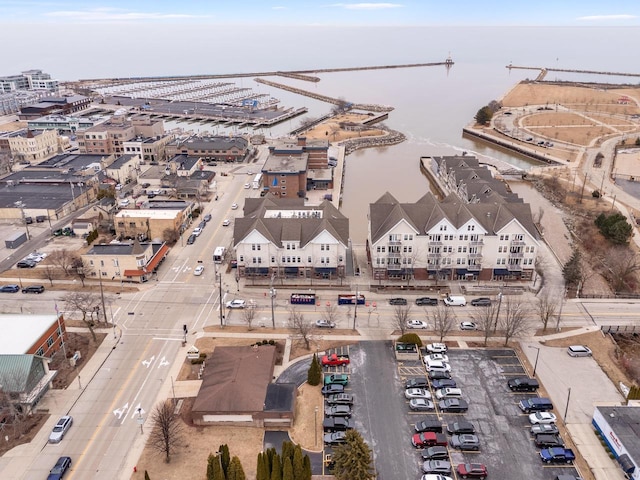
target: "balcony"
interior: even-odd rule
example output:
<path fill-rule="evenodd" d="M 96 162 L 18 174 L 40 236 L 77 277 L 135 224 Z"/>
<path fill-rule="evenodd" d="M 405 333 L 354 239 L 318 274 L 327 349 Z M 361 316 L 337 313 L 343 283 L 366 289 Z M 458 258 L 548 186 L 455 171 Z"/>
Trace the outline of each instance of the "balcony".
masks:
<path fill-rule="evenodd" d="M 479 264 L 471 264 L 467 265 L 467 270 L 472 271 L 480 271 L 482 268 L 483 267 Z"/>
<path fill-rule="evenodd" d="M 522 246 L 526 245 L 526 242 L 522 240 L 512 240 L 511 243 L 512 246 Z"/>
<path fill-rule="evenodd" d="M 508 264 L 506 268 L 510 271 L 522 271 L 522 265 L 520 264 Z"/>
<path fill-rule="evenodd" d="M 399 258 L 401 257 L 401 253 L 397 252 L 388 252 L 387 257 L 390 258 Z"/>
<path fill-rule="evenodd" d="M 438 246 L 443 245 L 443 242 L 438 240 L 432 240 L 427 243 L 430 245 Z"/>
<path fill-rule="evenodd" d="M 468 256 L 469 259 L 482 259 L 483 255 L 480 253 L 469 253 Z"/>
<path fill-rule="evenodd" d="M 524 256 L 524 252 L 509 252 L 509 258 L 523 258 Z"/>
<path fill-rule="evenodd" d="M 470 241 L 470 245 L 473 246 L 480 246 L 484 245 L 484 241 L 482 239 L 478 239 L 480 240 Z"/>
<path fill-rule="evenodd" d="M 394 246 L 399 246 L 403 243 L 400 241 L 388 241 L 387 245 Z"/>

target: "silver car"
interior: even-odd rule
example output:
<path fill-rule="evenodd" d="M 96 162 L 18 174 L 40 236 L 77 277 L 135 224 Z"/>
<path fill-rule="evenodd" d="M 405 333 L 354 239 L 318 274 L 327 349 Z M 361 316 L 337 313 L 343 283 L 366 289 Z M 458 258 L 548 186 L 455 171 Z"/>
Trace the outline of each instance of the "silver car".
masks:
<path fill-rule="evenodd" d="M 72 424 L 73 420 L 72 416 L 62 416 L 58 421 L 50 434 L 49 439 L 49 443 L 59 443 L 63 438 L 66 433 L 69 429 Z"/>

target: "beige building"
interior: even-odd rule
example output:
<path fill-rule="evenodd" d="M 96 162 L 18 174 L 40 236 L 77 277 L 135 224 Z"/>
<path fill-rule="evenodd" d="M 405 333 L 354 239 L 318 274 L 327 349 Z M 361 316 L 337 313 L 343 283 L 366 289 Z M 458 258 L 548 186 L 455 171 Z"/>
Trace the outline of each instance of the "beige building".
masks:
<path fill-rule="evenodd" d="M 162 136 L 164 133 L 163 121 L 154 121 L 149 118 L 137 116 L 129 119 L 124 115 L 118 115 L 113 117 L 108 121 L 92 127 L 78 134 L 78 140 L 79 148 L 82 153 L 105 154 L 110 154 L 114 153 L 120 155 L 126 153 L 124 144 L 137 136 L 151 137 Z"/>
<path fill-rule="evenodd" d="M 0 153 L 9 154 L 13 158 L 15 162 L 27 161 L 32 163 L 36 163 L 52 156 L 70 147 L 70 142 L 68 137 L 60 136 L 56 130 L 40 130 L 36 131 L 24 129 L 16 131 L 3 133 L 0 137 Z"/>
<path fill-rule="evenodd" d="M 135 209 L 131 208 L 123 209 L 115 215 L 114 222 L 117 238 L 132 238 L 162 240 L 164 239 L 166 230 L 171 230 L 179 233 L 188 222 L 191 212 L 192 204 L 188 204 L 189 206 L 183 209 L 164 209 L 160 208 L 144 209 Z"/>
<path fill-rule="evenodd" d="M 96 278 L 100 277 L 104 280 L 139 282 L 147 282 L 157 270 L 169 251 L 169 247 L 164 243 L 141 243 L 135 241 L 131 243 L 107 244 L 94 245 L 88 252 L 82 255 L 84 273 L 87 278 Z"/>
<path fill-rule="evenodd" d="M 113 161 L 110 165 L 105 168 L 107 176 L 115 180 L 120 184 L 124 184 L 135 181 L 137 180 L 140 169 L 141 159 L 139 155 L 124 154 L 120 156 Z"/>
<path fill-rule="evenodd" d="M 166 152 L 166 146 L 173 139 L 173 135 L 160 135 L 153 137 L 146 137 L 138 134 L 136 137 L 128 141 L 124 142 L 124 146 L 125 154 L 138 155 L 141 157 L 142 161 L 146 163 L 151 162 L 163 162 L 167 159 Z"/>

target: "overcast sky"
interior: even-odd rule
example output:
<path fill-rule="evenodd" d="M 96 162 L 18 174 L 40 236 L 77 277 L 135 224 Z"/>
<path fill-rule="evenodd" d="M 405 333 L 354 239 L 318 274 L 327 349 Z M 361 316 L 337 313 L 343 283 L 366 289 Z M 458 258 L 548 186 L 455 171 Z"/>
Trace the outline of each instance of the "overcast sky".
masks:
<path fill-rule="evenodd" d="M 640 0 L 536 0 L 532 1 L 506 0 L 403 0 L 383 2 L 341 2 L 302 0 L 115 0 L 108 1 L 92 0 L 0 0 L 0 23 L 51 23 L 55 24 L 82 23 L 208 23 L 213 24 L 270 25 L 397 26 L 409 25 L 456 26 L 486 25 L 507 26 L 636 26 L 640 25 Z"/>

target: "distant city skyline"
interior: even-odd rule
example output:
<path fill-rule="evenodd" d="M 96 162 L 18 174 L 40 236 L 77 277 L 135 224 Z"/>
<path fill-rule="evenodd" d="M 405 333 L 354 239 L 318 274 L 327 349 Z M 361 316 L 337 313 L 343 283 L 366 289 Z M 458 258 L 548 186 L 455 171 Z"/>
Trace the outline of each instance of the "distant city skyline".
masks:
<path fill-rule="evenodd" d="M 518 2 L 502 0 L 455 0 L 447 2 L 431 0 L 401 0 L 382 2 L 322 2 L 306 0 L 253 0 L 204 2 L 200 0 L 184 0 L 180 2 L 165 0 L 113 0 L 88 4 L 77 0 L 0 0 L 0 25 L 21 23 L 72 24 L 102 23 L 135 24 L 169 23 L 176 24 L 195 23 L 237 25 L 399 26 L 481 26 L 485 25 L 510 26 L 640 26 L 640 4 L 635 0 L 589 0 L 575 1 L 539 0 L 535 2 Z"/>

